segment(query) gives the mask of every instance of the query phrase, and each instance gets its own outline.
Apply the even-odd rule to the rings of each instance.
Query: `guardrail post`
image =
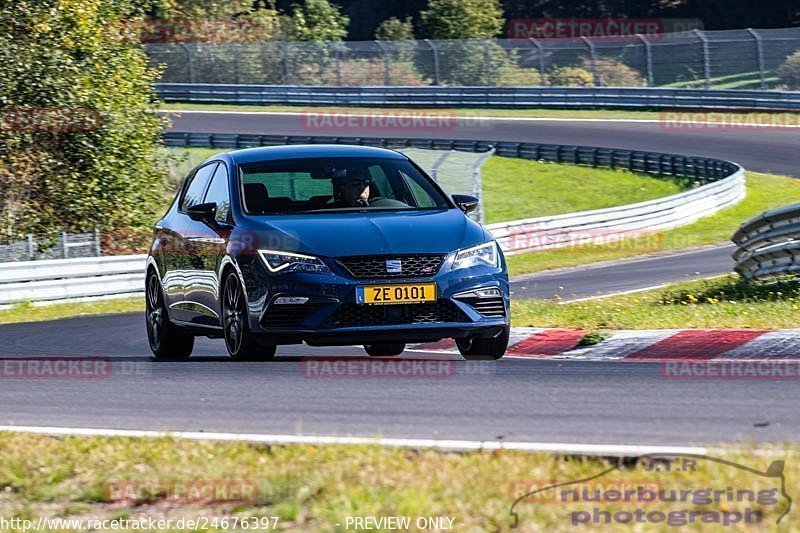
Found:
[[[757,59],[760,76],[760,87],[763,91],[767,89],[764,57],[763,42],[761,37],[753,28],[748,28],[747,30],[755,40],[756,45]]]
[[[391,72],[390,61],[387,52],[387,50],[383,44],[379,39],[374,41],[381,50],[384,64],[385,76],[385,86],[392,86],[391,77]]]
[[[529,41],[537,48],[540,76],[542,86],[547,86],[546,79],[545,66],[544,47],[539,41],[534,38],[529,38]]]
[[[589,50],[590,56],[591,68],[594,81],[594,86],[597,87],[601,85],[597,72],[596,63],[596,50],[594,44],[585,36],[580,38],[587,46]]]
[[[434,85],[440,85],[440,75],[439,54],[438,49],[434,43],[429,39],[424,39],[424,42],[430,47],[433,52],[434,74]]]
[[[101,237],[99,228],[94,228],[94,241],[95,255],[98,257],[102,255],[101,244]]]
[[[699,29],[696,29],[692,32],[701,40],[703,51],[704,74],[705,78],[705,89],[711,89],[711,64],[709,42],[707,38]]]
[[[62,256],[63,259],[67,259],[69,255],[68,246],[68,236],[66,232],[62,232],[61,234]]]
[[[647,76],[647,85],[651,87],[654,86],[653,66],[652,55],[652,45],[643,34],[637,34],[636,37],[642,42],[644,46],[646,66]]]
[[[492,72],[491,57],[490,44],[486,39],[481,40],[484,47],[484,52],[486,64],[486,74],[487,86],[492,87]]]

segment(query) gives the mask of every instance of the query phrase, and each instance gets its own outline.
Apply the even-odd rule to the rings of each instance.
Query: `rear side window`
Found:
[[[199,169],[191,179],[187,187],[181,202],[181,211],[185,211],[191,207],[202,203],[207,187],[216,167],[217,163],[212,163]]]
[[[228,222],[230,217],[230,199],[228,183],[228,176],[225,164],[219,164],[217,168],[207,192],[205,196],[204,203],[214,202],[217,206],[216,215],[216,221]]]

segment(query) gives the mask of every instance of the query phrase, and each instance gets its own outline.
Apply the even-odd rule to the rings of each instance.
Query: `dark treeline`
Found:
[[[574,0],[502,0],[506,20],[517,18],[570,17],[588,18],[597,17],[619,17],[636,18],[655,17],[700,19],[708,30],[732,29],[749,27],[760,28],[774,28],[800,25],[800,0],[608,0],[596,1]],[[403,19],[410,15],[417,26],[419,14],[428,4],[427,0],[333,0],[350,19],[348,40],[368,40],[373,38],[376,28],[382,21],[392,17]],[[277,0],[276,6],[283,11],[288,11],[297,0]],[[266,0],[255,0],[262,5]]]

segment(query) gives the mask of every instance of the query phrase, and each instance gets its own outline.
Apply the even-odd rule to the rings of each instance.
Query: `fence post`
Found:
[[[384,65],[385,73],[385,80],[384,82],[386,86],[392,86],[391,77],[391,72],[390,61],[387,52],[386,48],[380,40],[375,40],[375,42],[380,49],[382,53]]]
[[[69,255],[68,248],[68,236],[66,232],[62,232],[61,236],[62,252],[62,257],[63,259],[67,259]]]
[[[284,74],[284,83],[288,85],[292,83],[291,69],[289,63],[289,50],[288,52],[289,42],[287,41],[282,42],[283,46],[283,52]]]
[[[94,240],[95,254],[98,258],[102,255],[101,244],[101,237],[99,228],[94,228]]]
[[[653,68],[652,55],[652,46],[645,36],[641,34],[637,34],[636,37],[643,43],[645,50],[646,67],[647,75],[647,83],[650,87],[654,86]]]
[[[242,84],[241,58],[241,46],[238,42],[234,44],[235,58],[236,82],[238,84]]]
[[[488,41],[483,38],[481,41],[484,47],[484,52],[486,64],[486,76],[487,86],[491,87],[493,82],[492,79],[492,73],[491,56],[490,45]]]
[[[542,86],[546,86],[545,62],[544,53],[544,47],[537,39],[533,38],[529,38],[529,41],[537,48],[539,63],[539,67],[541,83]]]
[[[187,62],[189,74],[189,82],[194,84],[196,82],[194,61],[194,57],[193,53],[191,49],[187,44],[183,43],[178,44],[186,51],[187,57]]]
[[[27,244],[29,260],[33,260],[33,259],[35,255],[35,245],[34,238],[32,235],[28,235],[27,238]]]
[[[595,87],[601,86],[596,67],[596,50],[594,44],[585,36],[580,38],[584,43],[588,47],[590,55],[591,68]]]
[[[431,48],[433,52],[434,72],[434,85],[440,85],[440,75],[439,54],[438,49],[434,43],[429,39],[424,39],[424,42]]]
[[[328,41],[329,47],[333,50],[335,63],[336,77],[336,82],[337,86],[342,86],[341,77],[341,64],[340,51],[337,41]]]
[[[761,37],[753,28],[748,28],[747,30],[753,37],[755,39],[758,65],[760,76],[760,87],[763,91],[767,89],[764,57],[763,42]]]
[[[703,50],[703,57],[705,81],[705,89],[711,89],[711,66],[709,42],[705,35],[698,29],[693,30],[693,32],[701,41]]]

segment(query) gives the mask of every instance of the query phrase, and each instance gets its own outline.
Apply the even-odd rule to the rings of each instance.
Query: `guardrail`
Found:
[[[146,261],[146,255],[132,255],[128,256],[116,256],[4,263],[0,264],[0,305],[6,305],[24,301],[55,301],[60,300],[121,295],[144,292],[144,277]]]
[[[740,110],[800,110],[800,91],[775,91],[680,89],[637,87],[450,87],[431,86],[391,87],[384,86],[362,87],[267,85],[157,83],[156,88],[157,95],[166,101],[175,102],[231,103],[272,105],[347,106],[366,106],[377,107],[400,106],[429,107],[567,108],[578,109],[605,108],[634,109],[671,109],[692,108]]]
[[[747,280],[753,280],[797,273],[800,269],[800,203],[798,203],[767,211],[745,222],[732,237],[733,242],[738,246],[733,255],[736,265],[734,270]]]

